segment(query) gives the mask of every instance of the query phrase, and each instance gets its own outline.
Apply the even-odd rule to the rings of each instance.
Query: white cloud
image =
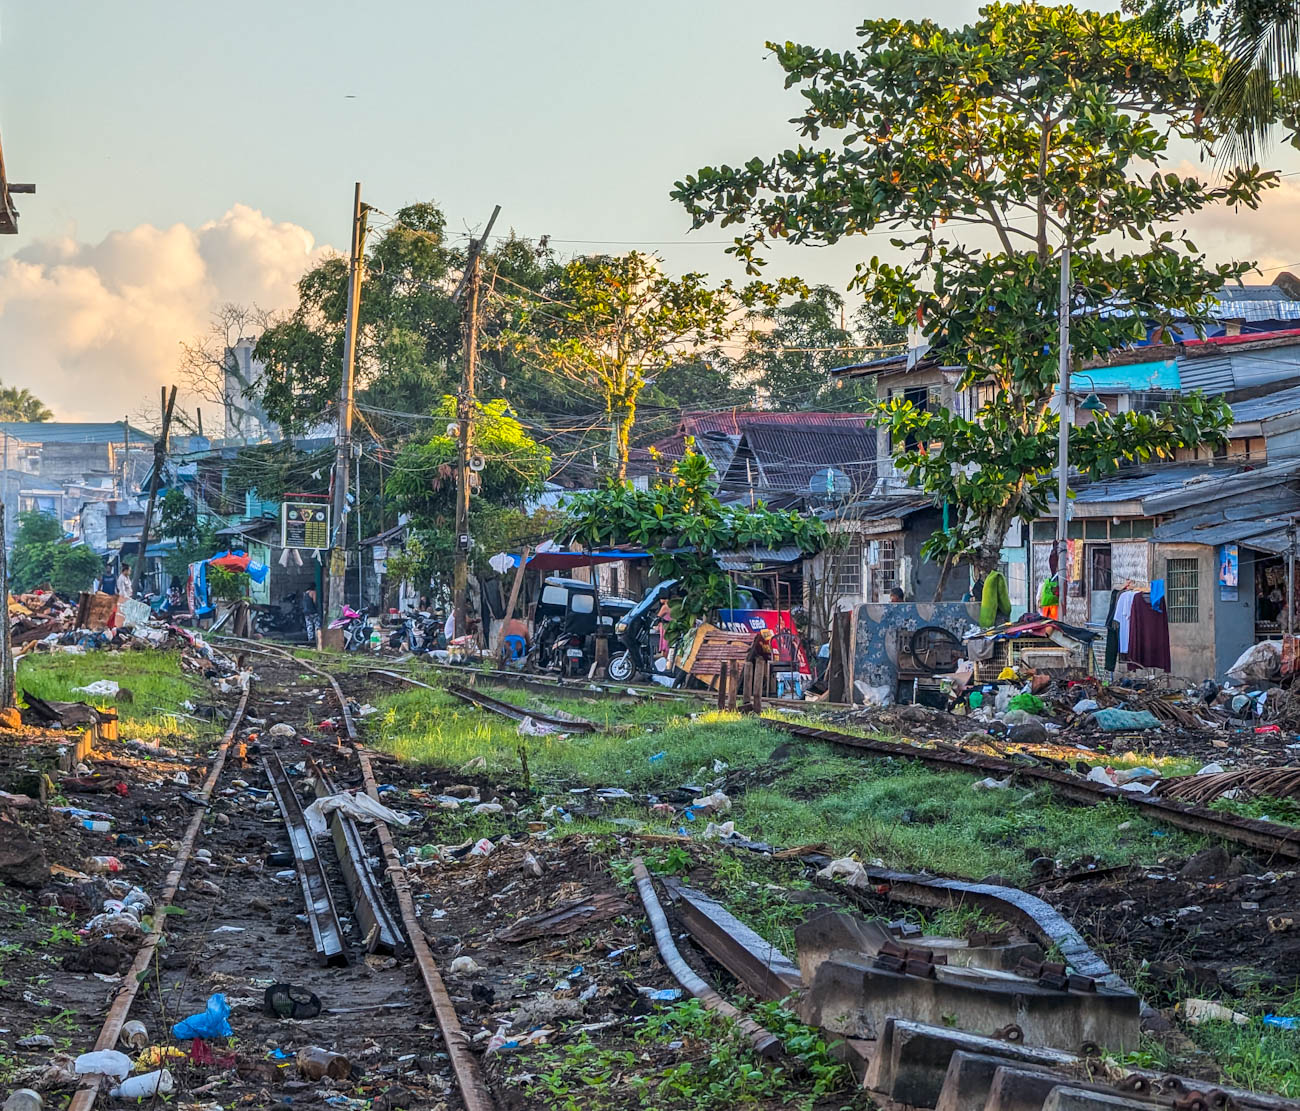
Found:
[[[1261,284],[1272,279],[1279,269],[1291,269],[1300,272],[1300,178],[1284,177],[1277,188],[1267,191],[1258,210],[1213,206],[1186,219],[1185,227],[1192,241],[1212,262],[1245,261],[1256,263],[1262,273],[1247,273],[1242,280],[1247,284]],[[1189,163],[1176,168],[1179,173],[1196,173],[1197,169]]]
[[[195,228],[179,224],[161,230],[148,224],[111,234],[93,245],[68,238],[35,242],[0,262],[0,381],[32,390],[64,420],[114,420],[146,403],[156,406],[159,386],[175,382],[181,342],[191,341],[207,328],[212,311],[225,302],[253,303],[275,312],[295,303],[294,284],[305,270],[327,252],[304,227],[275,222],[249,206],[235,205],[220,218]]]

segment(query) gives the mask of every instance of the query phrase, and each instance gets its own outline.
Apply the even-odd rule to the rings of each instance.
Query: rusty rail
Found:
[[[263,757],[262,764],[287,829],[315,949],[321,963],[327,965],[348,964],[349,958],[328,878],[305,817],[301,804],[278,755],[273,752]]]
[[[400,927],[388,907],[372,877],[360,829],[355,820],[342,811],[334,811],[330,820],[332,838],[368,952],[384,951],[399,956],[407,956],[407,947]],[[313,760],[308,761],[315,780],[327,794],[337,794],[337,787],[327,773]]]
[[[558,713],[550,714],[535,712],[457,684],[450,684],[443,689],[390,670],[375,669],[372,674],[406,683],[419,688],[436,691],[442,690],[466,702],[484,709],[521,722],[526,718],[552,727],[561,732],[596,732],[601,728],[595,723],[570,715]]]
[[[114,999],[93,1048],[97,1051],[116,1048],[121,1030],[142,982],[146,979],[158,945],[163,938],[167,915],[160,913],[155,916],[154,928],[146,934],[129,971],[122,979],[122,988]],[[159,910],[172,904],[202,827],[207,807],[199,807],[195,811],[156,901]],[[249,698],[251,684],[244,690],[230,723],[221,741],[209,773],[197,796],[205,803],[209,800],[221,775],[231,745],[242,721]],[[85,1077],[68,1105],[67,1111],[93,1111],[103,1078],[97,1074]]]
[[[672,940],[672,934],[661,906],[654,892],[653,883],[642,859],[638,855],[632,862],[634,875],[640,896],[651,923],[660,955],[678,982],[707,1008],[731,1019],[744,1032],[759,1055],[772,1058],[781,1052],[780,1042],[774,1035],[725,1000],[687,965]]]
[[[1152,818],[1177,827],[1223,839],[1292,860],[1300,860],[1300,829],[1273,822],[1243,818],[1157,796],[1126,791],[1051,768],[1023,765],[1009,760],[966,752],[931,749],[912,744],[860,737],[833,730],[815,728],[766,717],[762,721],[770,727],[804,739],[819,741],[870,753],[917,761],[950,770],[1011,775],[1044,783],[1074,801],[1092,804],[1102,801],[1123,801],[1149,813]]]
[[[447,1048],[448,1055],[467,1111],[494,1111],[495,1105],[482,1074],[441,976],[416,912],[406,873],[388,827],[383,821],[376,821],[375,827],[385,857],[386,871],[394,890],[413,953]],[[373,773],[369,754],[361,744],[343,692],[333,675],[314,664],[283,653],[295,663],[328,680],[335,694],[346,733],[356,750],[367,794],[379,802],[378,786]]]

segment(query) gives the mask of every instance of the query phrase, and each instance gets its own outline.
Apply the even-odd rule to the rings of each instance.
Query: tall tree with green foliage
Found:
[[[470,502],[471,565],[481,571],[495,552],[515,546],[531,529],[524,507],[528,498],[542,492],[551,466],[550,452],[531,438],[505,401],[500,399],[476,405],[474,420],[474,452],[483,457],[484,464]],[[426,440],[413,440],[400,448],[384,491],[393,509],[409,514],[411,533],[418,538],[419,569],[406,568],[406,576],[417,570],[421,582],[434,578],[450,581],[455,551],[455,502],[457,486],[458,439],[444,430],[456,417],[456,398],[447,395],[433,414],[435,433]]]
[[[972,415],[896,401],[884,407],[901,469],[920,487],[951,507],[950,528],[927,541],[927,556],[970,559],[979,574],[994,568],[1009,524],[1044,514],[1055,487],[1059,244],[1072,251],[1071,336],[1075,364],[1162,333],[1178,319],[1204,327],[1212,293],[1248,269],[1247,263],[1210,266],[1183,233],[1167,227],[1216,202],[1254,207],[1277,178],[1254,167],[1235,169],[1216,184],[1162,170],[1174,138],[1206,146],[1220,134],[1205,116],[1223,55],[1209,44],[1183,53],[1160,41],[1140,20],[1064,7],[992,4],[970,26],[950,30],[929,21],[870,20],[860,25],[858,49],[826,50],[790,43],[769,45],[805,104],[797,125],[807,144],[736,167],[705,168],[674,187],[696,224],[744,225],[733,250],[756,272],[764,243],[826,244],[891,227],[904,262],[873,259],[860,265],[853,284],[871,304],[900,323],[922,319],[935,360],[963,368],[957,388],[978,393],[981,403]],[[1192,395],[1155,413],[1108,414],[1072,430],[1071,459],[1088,477],[1112,474],[1125,462],[1171,457],[1175,449],[1221,438],[1230,419],[1223,403]]]
[[[807,554],[817,553],[827,540],[827,527],[818,519],[801,516],[793,511],[771,511],[764,506],[722,505],[716,494],[716,477],[707,458],[689,449],[668,475],[655,479],[645,491],[612,477],[596,490],[576,493],[566,501],[563,534],[588,547],[599,548],[631,543],[649,552],[658,578],[678,580],[677,596],[671,603],[673,634],[685,632],[698,620],[729,604],[734,596],[732,579],[718,566],[716,554],[757,545],[770,548],[794,545]]]
[[[6,387],[0,384],[0,420],[12,422],[39,423],[47,422],[53,419],[53,413],[44,403],[27,389],[10,386]]]
[[[608,420],[610,472],[620,481],[626,474],[630,439],[641,391],[676,364],[698,362],[702,354],[749,333],[755,307],[775,307],[782,295],[798,286],[788,281],[773,284],[755,282],[739,287],[727,280],[711,288],[702,273],[688,273],[676,279],[665,274],[659,256],[632,251],[625,255],[578,258],[569,263],[539,297],[518,297],[515,321],[502,332],[499,343],[551,372],[567,388],[580,391],[602,403]]]

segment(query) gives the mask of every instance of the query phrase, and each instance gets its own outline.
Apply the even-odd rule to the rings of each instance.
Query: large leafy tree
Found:
[[[550,451],[533,440],[503,398],[476,405],[474,420],[474,449],[485,461],[470,502],[470,535],[475,539],[470,559],[479,570],[495,552],[529,537],[532,527],[525,512],[526,499],[541,492],[551,467]],[[410,515],[411,530],[416,537],[420,578],[450,579],[455,551],[455,502],[457,486],[458,440],[444,431],[456,418],[456,398],[447,395],[433,414],[434,435],[424,440],[411,440],[398,452],[384,490],[392,508]]]
[[[17,422],[38,423],[50,421],[53,417],[52,411],[26,388],[5,387],[0,383],[0,420]]]
[[[620,481],[626,474],[630,437],[642,390],[677,364],[697,364],[703,354],[748,333],[755,306],[774,307],[794,283],[750,283],[740,288],[728,280],[711,287],[703,274],[689,273],[675,279],[664,272],[658,256],[633,251],[625,255],[578,258],[566,265],[537,297],[517,296],[514,322],[501,332],[500,344],[602,404],[608,421],[610,470]]]
[[[689,450],[667,475],[655,479],[645,491],[612,478],[596,489],[573,494],[566,504],[565,534],[590,547],[630,543],[648,550],[659,579],[678,579],[679,595],[671,604],[673,633],[681,633],[716,609],[727,605],[734,595],[728,575],[719,568],[714,554],[758,545],[773,548],[796,544],[804,553],[813,554],[827,541],[827,529],[819,519],[803,517],[792,511],[772,511],[763,506],[723,505],[715,494],[715,475],[707,458]]]
[[[734,250],[756,270],[767,240],[820,245],[885,228],[904,229],[893,242],[907,260],[896,264],[876,257],[859,266],[853,285],[898,322],[922,319],[936,359],[963,367],[957,387],[981,401],[971,417],[945,409],[926,413],[904,400],[885,407],[896,448],[912,443],[896,460],[913,482],[951,507],[951,528],[928,541],[929,555],[969,558],[980,573],[994,567],[1008,525],[1043,514],[1054,489],[1057,423],[1052,401],[1057,371],[1058,244],[1068,243],[1075,263],[1070,304],[1075,362],[1141,341],[1180,319],[1204,326],[1210,296],[1247,264],[1209,266],[1184,235],[1166,227],[1215,202],[1255,206],[1275,175],[1238,167],[1216,184],[1162,170],[1173,138],[1207,146],[1218,134],[1203,112],[1215,92],[1217,49],[1173,50],[1136,19],[1063,7],[994,4],[969,27],[949,30],[928,21],[869,20],[860,26],[858,49],[834,51],[792,44],[771,44],[791,86],[800,86],[805,108],[796,123],[809,144],[735,167],[706,168],[678,183],[673,194],[687,206],[696,224],[744,225]],[[1071,459],[1088,476],[1111,474],[1126,461],[1170,457],[1175,448],[1221,437],[1229,418],[1223,405],[1192,395],[1158,413],[1106,415],[1072,432]]]

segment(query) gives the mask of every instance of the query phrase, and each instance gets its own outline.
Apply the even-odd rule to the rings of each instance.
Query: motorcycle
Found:
[[[442,623],[430,613],[412,609],[402,617],[400,625],[390,634],[388,642],[390,647],[398,650],[405,644],[410,652],[417,655],[427,653],[443,646],[440,642],[442,638]]]
[[[353,651],[368,646],[372,632],[372,627],[366,617],[345,604],[342,608],[340,617],[329,623],[330,630],[343,630],[345,651]]]
[[[304,622],[298,604],[298,596],[296,592],[287,595],[279,602],[254,606],[254,629],[260,635],[266,635],[274,632],[287,633],[300,633]]]
[[[598,597],[594,584],[552,576],[546,580],[536,610],[536,633],[530,653],[533,664],[541,670],[557,671],[565,677],[587,675],[597,654],[597,642],[602,639],[613,644],[615,624],[635,605],[630,600],[612,597]]]

